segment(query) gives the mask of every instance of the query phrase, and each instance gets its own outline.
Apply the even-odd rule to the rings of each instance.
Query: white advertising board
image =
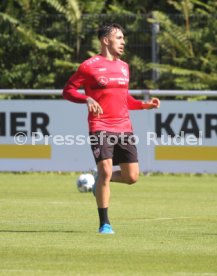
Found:
[[[95,167],[94,159],[92,155],[88,138],[87,111],[86,106],[82,104],[75,104],[62,100],[2,100],[0,103],[0,171],[87,171]],[[143,111],[134,111],[130,112],[135,135],[138,136],[139,143],[137,145],[139,156],[139,162],[141,171],[146,171],[200,173],[217,173],[217,105],[215,101],[194,102],[180,101],[162,101],[160,109],[156,110]]]
[[[148,150],[148,155],[144,157],[145,166],[144,167],[145,171],[181,173],[217,173],[217,102],[213,101],[203,101],[199,102],[185,101],[162,101],[160,109],[151,111],[146,111],[146,123],[145,127],[146,131],[145,143]]]

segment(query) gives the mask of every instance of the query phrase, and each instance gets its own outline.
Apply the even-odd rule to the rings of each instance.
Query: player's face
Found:
[[[114,28],[108,37],[108,46],[107,46],[110,53],[114,56],[120,56],[124,53],[124,49],[125,43],[124,36],[121,30],[117,29],[115,29]]]

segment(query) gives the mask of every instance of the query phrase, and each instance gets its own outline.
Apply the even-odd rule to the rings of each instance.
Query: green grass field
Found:
[[[217,275],[217,176],[168,175],[142,176],[136,185],[130,186],[115,183],[111,184],[112,194],[110,212],[110,218],[116,235],[101,235],[97,233],[98,225],[98,220],[95,200],[91,193],[83,194],[78,192],[75,184],[77,174],[56,174],[48,173],[18,174],[0,173],[0,275]]]

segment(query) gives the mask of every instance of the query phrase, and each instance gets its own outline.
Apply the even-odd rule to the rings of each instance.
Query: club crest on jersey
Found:
[[[97,82],[100,87],[105,87],[108,83],[109,81],[107,77],[101,76],[97,78]]]
[[[128,75],[127,69],[124,67],[123,68],[122,66],[121,71],[126,78]]]

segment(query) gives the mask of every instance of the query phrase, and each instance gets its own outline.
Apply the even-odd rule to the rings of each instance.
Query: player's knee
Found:
[[[130,173],[127,178],[127,184],[131,185],[136,183],[138,179],[139,175],[139,173],[137,172],[132,172],[134,173]]]
[[[109,183],[111,179],[112,173],[108,172],[103,172],[102,177],[105,183]]]
[[[110,182],[112,174],[112,169],[108,168],[104,168],[100,170],[99,173],[99,178],[101,178],[103,182],[104,183],[106,184]]]

